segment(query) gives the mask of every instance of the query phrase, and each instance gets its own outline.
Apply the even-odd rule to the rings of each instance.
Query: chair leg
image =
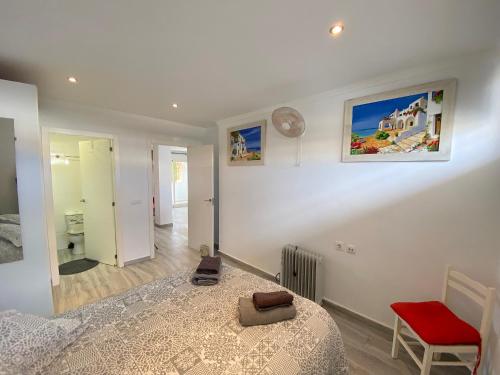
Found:
[[[397,359],[399,354],[399,350],[400,344],[398,337],[399,334],[401,329],[401,322],[400,317],[396,315],[395,319],[394,328],[393,338],[392,349],[392,357],[393,359]]]
[[[433,358],[433,350],[432,346],[426,346],[425,349],[423,360],[422,362],[421,375],[429,375],[432,364]]]

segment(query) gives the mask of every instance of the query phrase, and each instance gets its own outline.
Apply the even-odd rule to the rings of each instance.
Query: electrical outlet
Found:
[[[356,247],[354,245],[350,244],[347,247],[346,252],[349,254],[355,255],[356,253]]]
[[[344,242],[340,241],[336,241],[335,244],[335,249],[338,251],[344,252],[345,251],[344,248]]]

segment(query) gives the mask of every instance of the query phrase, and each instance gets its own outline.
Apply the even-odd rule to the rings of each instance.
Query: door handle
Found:
[[[85,203],[87,201],[85,199],[81,199],[80,201],[81,203]]]
[[[215,200],[215,198],[210,198],[203,201],[208,202],[209,202],[213,203]]]

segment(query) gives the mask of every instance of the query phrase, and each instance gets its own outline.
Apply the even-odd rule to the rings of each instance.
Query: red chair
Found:
[[[392,304],[391,307],[396,314],[392,350],[392,356],[395,360],[398,356],[400,343],[404,347],[421,370],[421,375],[428,375],[432,366],[466,366],[475,374],[482,358],[481,348],[486,346],[491,325],[495,294],[495,289],[486,287],[463,274],[452,269],[448,266],[446,272],[442,296],[442,301],[418,302],[400,302]],[[466,322],[457,317],[446,305],[447,296],[449,288],[453,288],[481,306],[483,311],[481,323],[479,331]],[[418,341],[409,342],[400,334],[403,324]],[[420,345],[424,347],[424,354],[422,362],[410,347],[412,345]],[[456,355],[458,359],[453,361],[440,361],[440,353],[451,353]],[[466,353],[476,354],[476,361],[470,361],[460,359],[460,355]]]

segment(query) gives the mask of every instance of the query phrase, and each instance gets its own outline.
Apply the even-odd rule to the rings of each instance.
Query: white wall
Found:
[[[155,221],[157,225],[165,225],[173,223],[173,211],[172,188],[172,154],[168,146],[158,145],[158,194],[157,196]]]
[[[102,133],[116,135],[118,143],[116,150],[118,160],[118,167],[119,178],[117,182],[117,220],[122,233],[118,241],[122,248],[123,260],[125,262],[149,256],[153,241],[153,234],[150,220],[152,214],[151,198],[152,194],[151,142],[183,146],[202,143],[206,140],[207,129],[118,112],[51,101],[42,101],[40,107],[40,122],[43,127],[69,129]]]
[[[22,311],[45,315],[49,315],[53,313],[45,214],[43,195],[41,146],[37,102],[37,91],[35,86],[0,80],[0,117],[13,118],[15,127],[16,143],[16,160],[19,206],[22,229],[22,237],[24,256],[22,261],[4,264],[0,264],[0,310],[15,308]]]
[[[84,210],[81,202],[82,196],[80,173],[80,163],[78,159],[70,158],[67,165],[63,162],[51,164],[52,180],[52,185],[54,212],[54,218],[56,229],[57,249],[66,249],[69,242],[66,233],[65,212],[69,210]],[[76,156],[79,156],[79,152],[78,139],[67,137],[65,140],[51,141],[50,145],[51,153]]]
[[[287,104],[298,109],[306,119],[307,129],[303,141],[303,167],[294,167],[297,143],[278,134],[271,124],[270,114],[278,105],[234,118],[219,121],[220,162],[220,246],[222,251],[273,274],[280,271],[280,248],[287,243],[294,243],[324,254],[326,271],[325,293],[328,299],[385,324],[392,326],[391,301],[439,299],[445,265],[449,263],[487,285],[498,285],[500,238],[498,234],[500,219],[500,116],[492,114],[500,104],[500,56],[495,51],[392,74]],[[458,87],[452,157],[450,162],[340,163],[344,100],[434,80],[458,77]],[[265,117],[268,121],[266,166],[242,167],[228,167],[226,160],[226,128]],[[355,256],[333,250],[337,239],[357,246]],[[456,303],[457,309],[465,317],[477,321],[476,309]],[[497,304],[495,332],[491,343],[498,342],[500,327],[500,310]]]

